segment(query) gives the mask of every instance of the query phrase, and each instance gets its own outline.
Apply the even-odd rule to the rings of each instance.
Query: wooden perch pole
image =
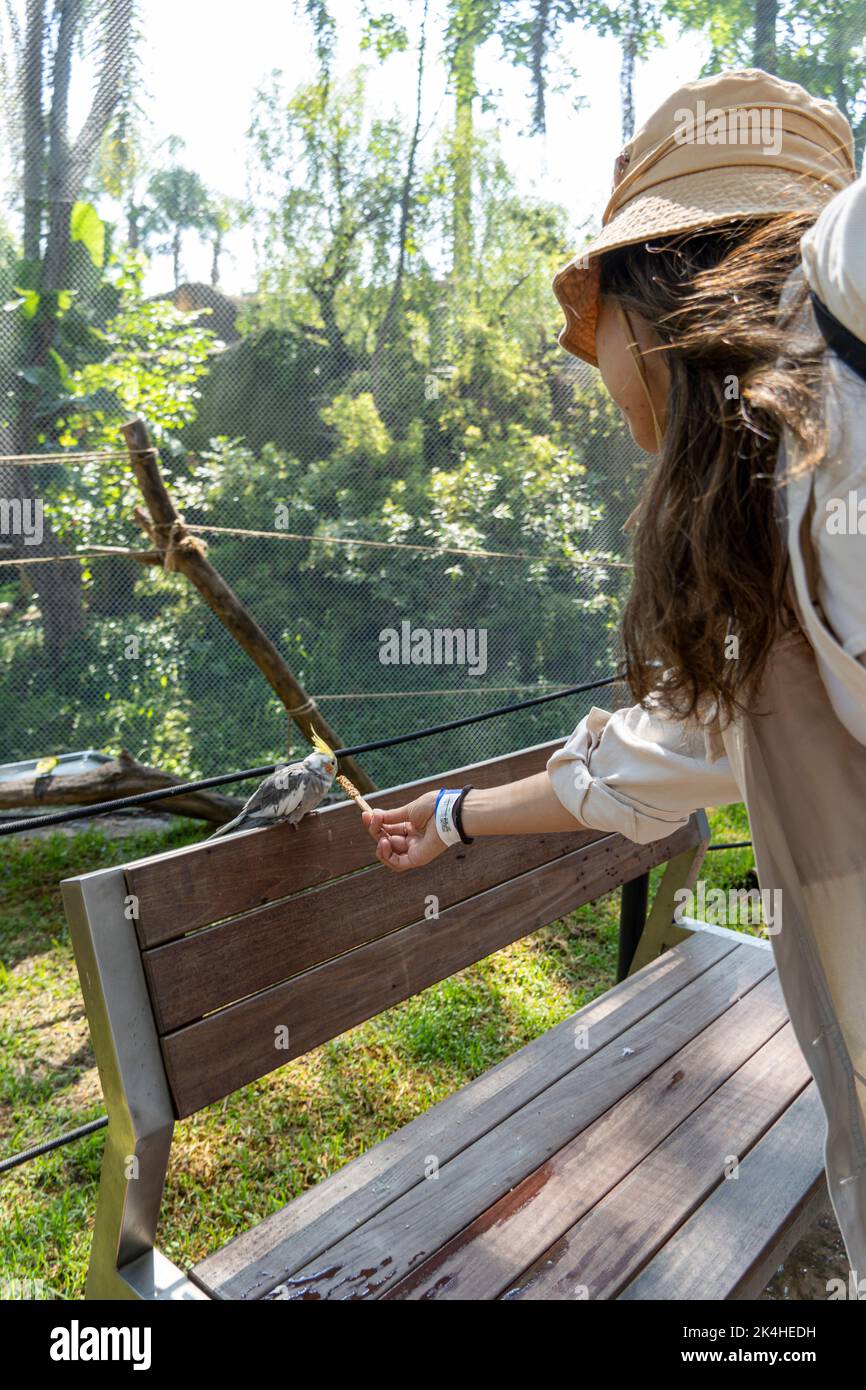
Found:
[[[135,520],[162,554],[165,569],[181,572],[198,590],[207,604],[257,666],[309,741],[315,731],[335,750],[344,745],[295,677],[276,648],[207,558],[203,543],[187,532],[168,492],[144,421],[138,418],[121,427],[147,510],[135,509]],[[352,757],[340,761],[341,768],[364,791],[374,791],[376,786]]]
[[[30,776],[0,783],[0,810],[33,807],[89,805],[106,800],[177,786],[182,780],[159,769],[138,763],[125,749],[118,758],[88,772],[59,776]],[[148,809],[173,812],[222,825],[233,818],[243,806],[243,800],[211,791],[195,791],[149,803]]]

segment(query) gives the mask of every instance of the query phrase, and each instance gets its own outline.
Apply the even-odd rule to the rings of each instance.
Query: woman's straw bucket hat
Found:
[[[810,96],[801,86],[755,69],[729,71],[684,85],[662,104],[620,152],[615,164],[612,194],[602,217],[603,231],[557,274],[552,285],[567,319],[558,341],[568,352],[596,366],[595,339],[602,254],[616,247],[653,240],[746,217],[819,210],[856,176],[851,125],[833,103]]]

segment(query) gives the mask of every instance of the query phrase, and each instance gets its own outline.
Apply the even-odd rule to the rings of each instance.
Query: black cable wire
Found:
[[[752,848],[752,841],[727,842],[717,842],[708,846],[708,851],[712,851],[728,849]]]
[[[0,1161],[0,1175],[36,1158],[106,1127],[108,1123],[108,1116],[104,1116],[46,1142],[29,1148]]]
[[[254,778],[259,779],[272,774],[281,762],[189,782],[161,789],[97,803],[86,807],[19,819],[0,825],[0,837],[42,828],[71,820],[88,818],[133,806],[150,804],[170,797]],[[338,759],[402,744],[492,718],[619,682],[623,678],[617,674],[519,702],[401,735],[335,750]]]

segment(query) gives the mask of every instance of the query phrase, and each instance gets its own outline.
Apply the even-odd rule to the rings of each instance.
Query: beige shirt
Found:
[[[782,890],[782,928],[770,939],[793,1028],[817,1083],[828,1122],[825,1158],[830,1194],[853,1268],[866,1277],[866,648],[866,382],[828,352],[826,402],[831,444],[827,458],[812,473],[790,480],[785,489],[787,539],[793,585],[805,635],[789,634],[774,646],[760,697],[767,716],[747,715],[720,733],[671,719],[656,707],[607,711],[594,707],[547,764],[551,784],[562,803],[583,823],[642,843],[667,836],[699,807],[746,801],[761,888]],[[794,454],[791,439],[783,441],[779,466]],[[811,553],[816,568],[811,592],[807,564]]]

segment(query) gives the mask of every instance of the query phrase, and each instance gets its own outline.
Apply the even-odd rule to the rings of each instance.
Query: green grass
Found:
[[[445,981],[177,1125],[158,1241],[177,1264],[191,1263],[271,1212],[607,989],[615,978],[619,892],[612,893]],[[97,1117],[104,1109],[58,889],[60,879],[199,839],[201,826],[180,819],[170,830],[111,841],[97,831],[30,842],[9,838],[0,845],[0,1155],[9,1154]],[[46,1296],[81,1297],[105,1133],[97,1133],[9,1173],[0,1181],[0,1281],[42,1281]],[[751,850],[713,852],[701,870],[708,887],[754,887]],[[750,838],[744,808],[729,807],[710,816],[714,841]]]

